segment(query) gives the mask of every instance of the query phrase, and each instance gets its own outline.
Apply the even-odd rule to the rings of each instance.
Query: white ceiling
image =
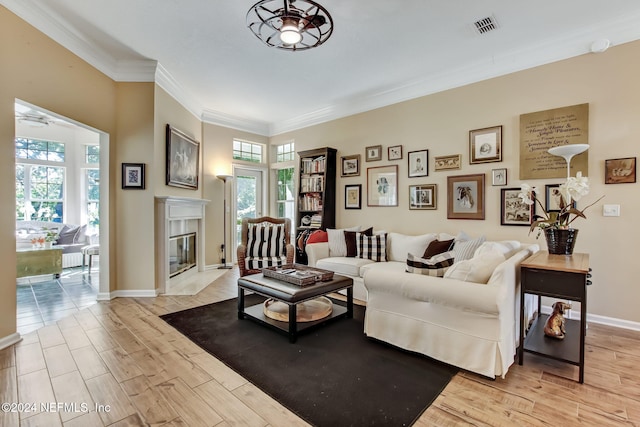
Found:
[[[0,0],[3,5],[114,79],[120,81],[156,81],[191,111],[205,121],[268,135],[272,135],[535,66],[587,53],[595,40],[608,39],[614,45],[640,39],[640,0],[540,0],[533,2],[517,0],[347,0],[318,0],[332,15],[335,27],[332,37],[322,46],[307,51],[291,52],[270,48],[260,42],[246,27],[245,16],[254,0]],[[474,32],[472,22],[488,16],[494,16],[500,28],[482,36]]]

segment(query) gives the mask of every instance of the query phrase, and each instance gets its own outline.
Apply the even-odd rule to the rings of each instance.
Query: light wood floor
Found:
[[[147,425],[170,426],[299,426],[307,424],[159,319],[158,315],[235,297],[237,272],[235,268],[195,296],[172,296],[152,298],[118,299],[96,304],[76,314],[24,336],[23,341],[0,352],[0,402],[36,404],[37,408],[28,407],[29,412],[0,412],[0,426],[128,426]],[[640,333],[590,324],[588,333],[585,384],[581,385],[567,378],[577,378],[577,368],[526,354],[524,366],[513,365],[506,378],[493,381],[467,372],[459,373],[415,425],[420,426],[486,425],[501,426],[640,425]],[[55,402],[66,405],[56,411],[41,411],[40,403]],[[355,405],[367,396],[353,396]],[[340,426],[340,417],[337,413],[335,426]]]

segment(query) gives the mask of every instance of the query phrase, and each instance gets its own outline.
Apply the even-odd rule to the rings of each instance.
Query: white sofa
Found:
[[[306,249],[311,265],[351,277],[354,281],[354,297],[367,302],[364,331],[367,336],[384,341],[404,349],[421,353],[433,358],[488,377],[504,376],[513,363],[519,338],[520,282],[519,264],[539,249],[538,245],[527,245],[512,241],[497,244],[488,242],[482,247],[505,246],[504,259],[492,271],[484,272],[489,278],[486,283],[467,281],[480,270],[473,262],[481,259],[482,254],[473,260],[465,261],[467,267],[472,266],[469,272],[459,268],[449,277],[436,277],[406,272],[408,252],[421,256],[429,241],[435,239],[444,240],[453,237],[445,234],[416,236],[407,236],[396,233],[388,233],[387,262],[376,262],[362,258],[329,257],[329,243],[316,243],[307,245]],[[533,298],[527,298],[525,310],[526,320],[532,316]],[[422,245],[417,244],[421,236],[426,240]]]
[[[67,268],[81,266],[83,257],[82,248],[89,245],[98,243],[98,235],[91,235],[86,233],[87,226],[82,226],[52,222],[32,220],[16,221],[16,249],[28,248],[32,246],[31,239],[40,236],[44,236],[48,230],[55,230],[56,233],[65,232],[65,242],[56,245],[63,248],[62,263],[62,268]],[[69,235],[66,230],[72,230]]]

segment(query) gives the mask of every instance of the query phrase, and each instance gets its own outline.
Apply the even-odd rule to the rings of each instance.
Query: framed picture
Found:
[[[367,206],[398,206],[398,165],[386,166],[367,168]]]
[[[484,220],[485,216],[484,190],[485,180],[485,174],[474,174],[470,175],[451,176],[447,177],[447,219],[461,219]]]
[[[502,161],[502,126],[497,126],[493,127],[469,131],[470,147],[470,164],[486,163],[491,162],[498,162]]]
[[[559,188],[561,184],[550,184],[545,186],[545,210],[548,212],[560,212],[561,208],[561,203],[562,197]],[[572,203],[572,207],[577,207],[575,200]]]
[[[361,157],[358,153],[358,155],[354,155],[341,157],[341,177],[360,176],[360,163]]]
[[[523,191],[519,188],[506,188],[501,190],[501,225],[531,226],[535,212],[535,204],[527,205],[518,195]],[[532,201],[535,195],[532,192]]]
[[[413,151],[408,153],[408,177],[421,177],[428,176],[428,150],[422,150],[418,151]]]
[[[461,169],[461,154],[456,154],[457,155],[437,156],[435,158],[435,171],[448,170],[452,170]]]
[[[372,161],[377,161],[382,160],[382,148],[381,144],[376,146],[372,146],[366,147],[366,154],[365,159],[367,162]]]
[[[345,185],[345,209],[361,209],[361,190],[362,184],[357,184],[355,185]]]
[[[634,183],[636,182],[636,157],[629,157],[631,158],[609,159],[605,160],[605,184]]]
[[[503,186],[507,185],[507,169],[505,168],[501,168],[499,169],[492,169],[492,186]]]
[[[184,133],[167,124],[166,129],[166,185],[191,189],[198,189],[199,167],[199,153],[200,143],[195,140]]]
[[[401,160],[403,156],[402,147],[402,145],[398,145],[396,146],[388,147],[388,160]]]
[[[437,184],[427,184],[425,185],[409,185],[409,198],[410,202],[409,209],[437,209]]]
[[[122,189],[145,189],[145,163],[122,163]]]

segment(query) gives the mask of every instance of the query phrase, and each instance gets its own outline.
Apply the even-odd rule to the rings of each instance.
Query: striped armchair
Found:
[[[283,218],[259,217],[261,218],[244,218],[241,227],[241,243],[237,248],[237,257],[240,276],[259,273],[263,267],[293,263],[295,250],[290,241],[291,220]]]

